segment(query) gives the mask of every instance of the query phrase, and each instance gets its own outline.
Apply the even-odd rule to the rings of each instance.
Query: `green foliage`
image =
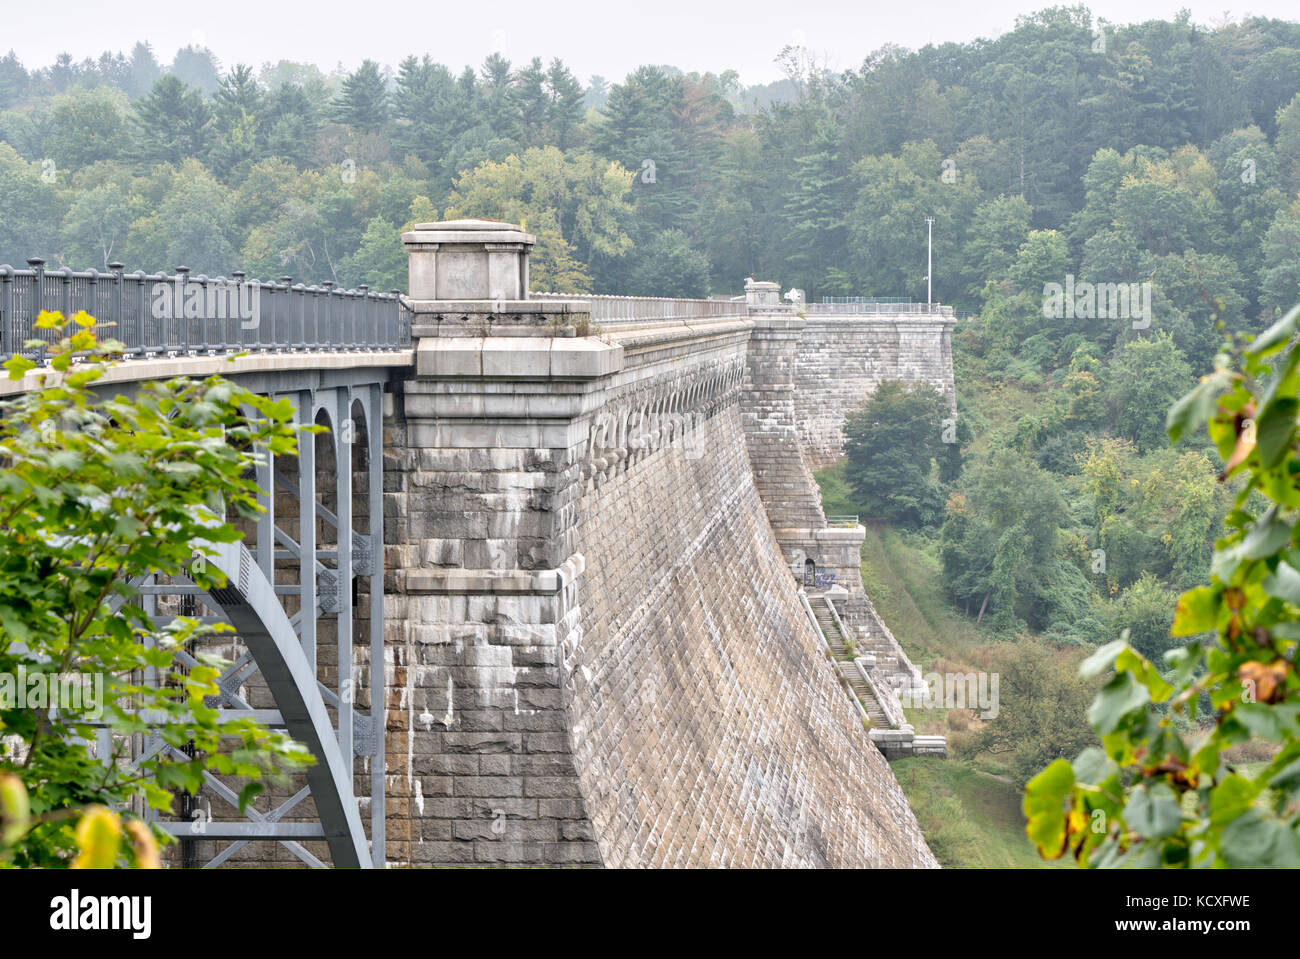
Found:
[[[225,516],[255,517],[260,511],[252,467],[268,454],[291,454],[297,446],[287,401],[273,402],[215,376],[200,382],[183,379],[141,384],[132,398],[91,392],[116,344],[97,342],[93,317],[42,313],[36,326],[62,337],[49,351],[51,369],[36,386],[0,406],[0,677],[73,675],[104,691],[51,714],[10,701],[0,704],[0,777],[15,776],[26,794],[31,820],[7,854],[19,866],[66,866],[79,846],[108,849],[96,863],[119,862],[112,823],[103,819],[79,827],[74,819],[91,805],[120,806],[136,796],[155,809],[169,810],[178,791],[197,792],[205,770],[248,778],[242,801],[252,797],[262,780],[313,761],[301,745],[246,718],[223,724],[204,698],[216,695],[222,661],[206,654],[186,670],[185,644],[215,630],[183,615],[158,628],[140,602],[134,582],[145,575],[185,576],[207,589],[221,585],[220,573],[203,559],[212,545],[241,538]],[[132,735],[153,730],[173,747],[195,746],[192,760],[159,753],[131,767],[120,761]],[[83,743],[97,739],[93,722],[99,711],[112,734],[113,755],[93,757]],[[4,364],[15,379],[34,365],[19,355]],[[150,686],[139,679],[147,669],[156,670],[161,682]]]
[[[334,105],[335,119],[362,132],[377,132],[385,126],[388,118],[388,97],[384,78],[380,72],[378,64],[366,58],[356,70],[345,78]]]
[[[991,657],[989,672],[998,674],[998,712],[975,736],[970,745],[974,750],[1007,755],[1012,773],[1018,785],[1022,785],[1047,763],[1059,757],[1077,755],[1080,750],[1098,742],[1086,723],[1085,712],[1097,685],[1080,678],[1078,668],[1082,656],[1076,651],[1057,649],[1032,640],[1023,640],[1015,644],[998,647]]]
[[[1168,334],[1157,334],[1154,338],[1133,340],[1121,346],[1109,371],[1107,398],[1114,411],[1114,421],[1118,434],[1134,441],[1140,450],[1150,450],[1163,445],[1163,414],[1182,393],[1191,378],[1190,368]]]
[[[961,441],[968,437],[943,394],[929,387],[889,380],[881,382],[860,409],[848,415],[844,426],[845,448],[849,463],[847,477],[865,513],[872,519],[883,519],[912,526],[936,524],[942,513],[945,484],[950,483],[961,469]]]
[[[994,629],[1013,632],[1025,621],[1040,628],[1055,619],[1050,608],[1031,601],[1033,595],[1052,597],[1055,592],[1046,588],[1065,507],[1053,477],[1013,450],[1003,449],[968,469],[959,490],[949,497],[940,537],[944,588],[956,603],[981,622],[986,611],[991,614]]]
[[[1235,335],[1226,342],[1216,370],[1168,411],[1168,435],[1175,442],[1204,428],[1225,463],[1224,478],[1240,477],[1241,486],[1227,520],[1228,532],[1216,545],[1208,583],[1184,592],[1176,604],[1171,633],[1186,643],[1164,653],[1164,673],[1126,636],[1096,651],[1082,667],[1083,676],[1111,675],[1088,711],[1102,745],[1084,750],[1073,762],[1058,759],[1027,784],[1025,802],[1030,836],[1046,858],[1071,853],[1082,866],[1300,866],[1300,774],[1300,681],[1293,662],[1300,637],[1300,578],[1295,517],[1300,498],[1297,424],[1300,351],[1289,345],[1300,322],[1298,307],[1257,338]],[[1227,748],[1254,739],[1270,744],[1275,752],[1265,767],[1249,778],[1224,758]],[[1205,695],[1214,713],[1193,725]],[[1263,513],[1249,508],[1259,495],[1268,503]]]

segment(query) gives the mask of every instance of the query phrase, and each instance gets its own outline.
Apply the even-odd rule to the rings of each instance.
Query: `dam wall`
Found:
[[[817,535],[862,541],[827,528],[806,464],[791,452],[795,327],[746,315],[698,324],[671,321],[606,331],[594,330],[581,302],[526,298],[528,236],[507,227],[424,225],[404,237],[413,259],[411,298],[415,374],[395,381],[384,436],[385,636],[387,655],[387,859],[390,865],[766,866],[925,867],[937,865],[884,756],[873,746],[800,602],[799,583],[773,518]],[[754,343],[776,332],[775,366],[753,358]],[[764,383],[780,386],[769,410],[755,408]]]

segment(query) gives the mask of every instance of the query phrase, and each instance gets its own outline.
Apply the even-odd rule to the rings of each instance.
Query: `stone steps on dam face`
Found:
[[[844,635],[829,607],[829,601],[823,596],[810,597],[810,603],[823,638],[833,653],[836,661],[837,674],[848,683],[850,690],[862,705],[871,721],[873,728],[887,728],[892,725],[870,686],[862,677],[848,650]]]

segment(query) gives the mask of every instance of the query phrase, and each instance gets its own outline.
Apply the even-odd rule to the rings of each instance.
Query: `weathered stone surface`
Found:
[[[952,318],[943,316],[845,316],[810,313],[807,318],[797,352],[794,395],[801,447],[810,468],[819,469],[834,463],[843,453],[843,424],[846,415],[856,409],[882,380],[893,379],[934,385],[955,403],[951,342]]]
[[[420,225],[404,236],[411,254],[415,374],[399,382],[385,433],[388,859],[391,865],[680,866],[935,866],[935,862],[887,762],[846,697],[799,600],[789,552],[797,548],[843,577],[846,620],[868,635],[876,620],[858,576],[861,529],[828,528],[810,469],[838,451],[843,413],[884,376],[927,377],[952,386],[944,323],[807,321],[782,304],[776,284],[749,283],[749,316],[696,325],[667,323],[585,337],[570,303],[526,301],[528,237],[502,223]],[[881,622],[871,655],[900,669],[910,666]]]
[[[812,477],[800,455],[792,395],[799,320],[780,311],[708,332],[673,329],[609,337],[618,362],[570,382],[565,403],[529,406],[541,375],[525,362],[502,363],[496,378],[425,366],[421,378],[405,383],[393,422],[385,493],[389,528],[414,539],[387,605],[393,643],[401,643],[390,695],[405,733],[399,749],[390,736],[390,793],[410,796],[403,810],[419,828],[393,833],[407,838],[393,864],[824,865],[928,866],[935,864],[884,758],[845,699],[796,598],[796,586],[773,531],[774,519],[804,523],[821,554],[857,550],[853,531],[827,530]],[[473,817],[457,801],[477,803]]]

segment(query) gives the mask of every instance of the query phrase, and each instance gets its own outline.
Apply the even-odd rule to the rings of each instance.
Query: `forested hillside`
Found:
[[[538,284],[564,290],[695,295],[738,290],[745,275],[769,277],[818,295],[924,296],[925,215],[934,215],[936,298],[994,317],[993,338],[1018,343],[1015,295],[1071,273],[1113,281],[1153,278],[1160,324],[1195,366],[1214,348],[1205,293],[1222,301],[1226,320],[1247,323],[1294,297],[1300,277],[1300,215],[1294,208],[1300,173],[1300,24],[1254,19],[1211,29],[1182,20],[1099,27],[1084,7],[1046,9],[999,38],[909,51],[888,46],[868,53],[858,69],[828,74],[801,48],[779,52],[788,81],[746,92],[721,55],[717,74],[684,74],[668,66],[637,66],[620,82],[581,82],[563,63],[539,58],[513,64],[495,54],[478,67],[439,64],[412,54],[391,73],[369,60],[352,74],[327,76],[314,65],[283,61],[256,69],[190,46],[164,68],[146,44],[81,63],[22,64],[12,53],[0,61],[0,264],[38,255],[57,265],[159,269],[184,264],[196,271],[400,287],[405,268],[395,232],[409,221],[461,214],[523,220],[541,239],[533,271]],[[1076,332],[1109,348],[1116,329],[1051,329],[1039,324],[1028,354],[1039,363],[1058,361],[1060,333]]]

